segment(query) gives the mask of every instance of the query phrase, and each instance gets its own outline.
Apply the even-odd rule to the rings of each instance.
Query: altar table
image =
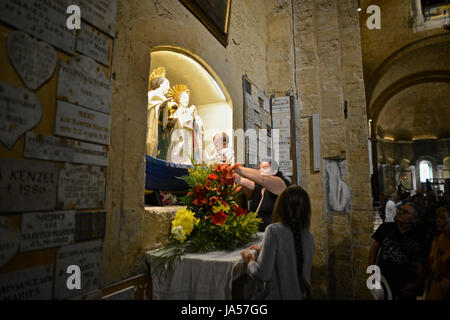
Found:
[[[261,245],[264,232],[258,232],[251,242],[240,248],[230,251],[217,251],[205,253],[192,253],[183,255],[178,262],[174,264],[173,271],[167,277],[162,275],[157,276],[152,268],[152,260],[157,254],[155,250],[146,252],[147,260],[151,268],[152,284],[152,300],[231,300],[232,296],[232,286],[234,281],[245,274],[246,270],[245,265],[240,255],[240,251],[248,248],[253,245]]]

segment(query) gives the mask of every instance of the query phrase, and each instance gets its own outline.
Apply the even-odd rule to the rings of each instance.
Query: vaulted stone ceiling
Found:
[[[434,138],[449,138],[450,134],[450,33],[442,28],[418,32],[413,31],[413,17],[411,13],[412,8],[410,0],[360,0],[360,22],[364,72],[368,115],[373,121],[377,134],[383,138],[399,140],[408,140]],[[381,10],[381,30],[369,30],[365,24],[367,18],[366,7],[372,4],[378,5]]]
[[[377,131],[379,136],[386,139],[404,140],[435,139],[450,137],[450,83],[441,82],[443,83],[424,83],[409,87],[395,95],[386,103],[379,116],[377,126]]]

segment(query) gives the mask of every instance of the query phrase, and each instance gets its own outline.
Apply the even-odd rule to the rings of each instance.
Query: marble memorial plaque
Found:
[[[58,165],[54,163],[36,161],[12,159],[0,159],[0,212],[37,211],[52,210],[56,207],[57,179]]]
[[[48,300],[52,299],[52,290],[54,265],[44,265],[18,271],[0,274],[0,300]]]
[[[99,145],[73,140],[51,136],[46,136],[28,132],[25,137],[25,142],[24,157],[31,158],[69,162],[75,163],[88,164],[103,166],[107,166],[108,162],[107,153],[107,147]]]
[[[101,63],[109,67],[112,47],[112,40],[94,28],[87,24],[83,24],[81,28],[80,32],[77,38],[76,50],[81,53],[92,58]]]
[[[62,247],[57,251],[56,266],[56,275],[54,293],[56,299],[65,299],[80,295],[87,292],[100,288],[101,261],[102,255],[102,240],[97,240],[95,241],[85,242]],[[66,273],[67,267],[71,265],[76,265],[80,267],[81,273],[81,289],[75,289],[71,290],[67,288],[67,280],[70,275]]]
[[[106,114],[81,107],[61,101],[57,101],[56,123],[55,128],[55,135],[78,139],[101,144],[109,145],[110,141],[110,116]]]
[[[127,288],[126,288],[108,295],[103,297],[102,296],[102,300],[134,300],[135,298],[135,293],[137,289],[136,286],[132,286]]]
[[[57,90],[57,98],[65,101],[92,109],[100,112],[109,113],[111,96],[111,81],[106,78],[105,74],[98,64],[92,59],[82,55],[72,57],[69,63],[62,60],[60,62]]]
[[[97,239],[104,238],[105,234],[106,226],[106,212],[78,212],[76,215],[76,221],[75,242],[85,241]]]
[[[32,92],[22,87],[16,88],[5,82],[0,81],[0,140],[8,149],[12,149],[20,136],[37,125],[40,121],[42,116],[42,108],[38,97]]]
[[[67,17],[66,11],[68,6],[66,0],[2,0],[0,3],[0,20],[19,29],[28,33],[33,36],[45,41],[50,44],[68,53],[73,54],[75,50],[75,39],[76,34],[75,30],[69,30],[66,25]]]
[[[18,251],[20,244],[21,240],[21,236],[20,232],[18,228],[9,218],[4,216],[0,216],[0,267],[4,266],[7,263],[15,256]]]
[[[33,90],[37,89],[51,78],[54,73],[56,67],[57,57],[55,49],[47,43],[33,39],[23,32],[19,31],[12,31],[7,38],[7,49],[9,58],[13,66],[23,81],[26,87]]]
[[[23,239],[21,243],[21,252],[33,251],[33,250],[56,247],[73,243],[75,230],[75,211],[55,211],[53,212],[48,212],[26,213],[22,214],[22,226],[21,230]]]
[[[83,165],[74,165],[66,163],[59,173],[59,177],[57,203],[57,207],[61,209],[86,209],[103,208],[105,204],[106,169],[103,167]]]
[[[69,2],[80,6],[82,14],[82,18],[93,25],[97,27],[101,30],[114,37],[116,33],[117,0],[70,0]]]
[[[100,299],[102,294],[102,290],[98,289],[96,289],[89,292],[82,294],[78,296],[71,297],[69,300],[98,300]]]

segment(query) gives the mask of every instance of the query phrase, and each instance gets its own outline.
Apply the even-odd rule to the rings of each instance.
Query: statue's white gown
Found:
[[[171,136],[168,151],[167,161],[180,164],[192,164],[191,159],[193,157],[195,163],[200,163],[205,160],[204,141],[205,132],[202,120],[196,111],[196,107],[194,105],[184,108],[182,107],[178,108],[174,115],[176,121]]]

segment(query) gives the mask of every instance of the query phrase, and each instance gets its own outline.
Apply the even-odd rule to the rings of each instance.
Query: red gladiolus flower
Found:
[[[241,191],[242,190],[242,186],[238,186],[238,188],[237,186],[233,192],[235,194]]]
[[[242,216],[243,215],[247,215],[248,212],[246,212],[248,211],[238,206],[235,211],[236,213],[236,217]]]
[[[201,196],[197,198],[193,201],[193,205],[197,206],[201,206],[207,204],[208,204],[208,200],[205,197]]]
[[[209,174],[207,178],[208,179],[213,180],[217,180],[218,178],[218,176],[214,174]]]
[[[213,224],[216,225],[223,225],[227,219],[228,216],[223,212],[222,211],[218,211],[213,217]]]
[[[218,197],[214,196],[212,197],[210,197],[209,202],[210,205],[213,205],[217,203],[218,199]]]

